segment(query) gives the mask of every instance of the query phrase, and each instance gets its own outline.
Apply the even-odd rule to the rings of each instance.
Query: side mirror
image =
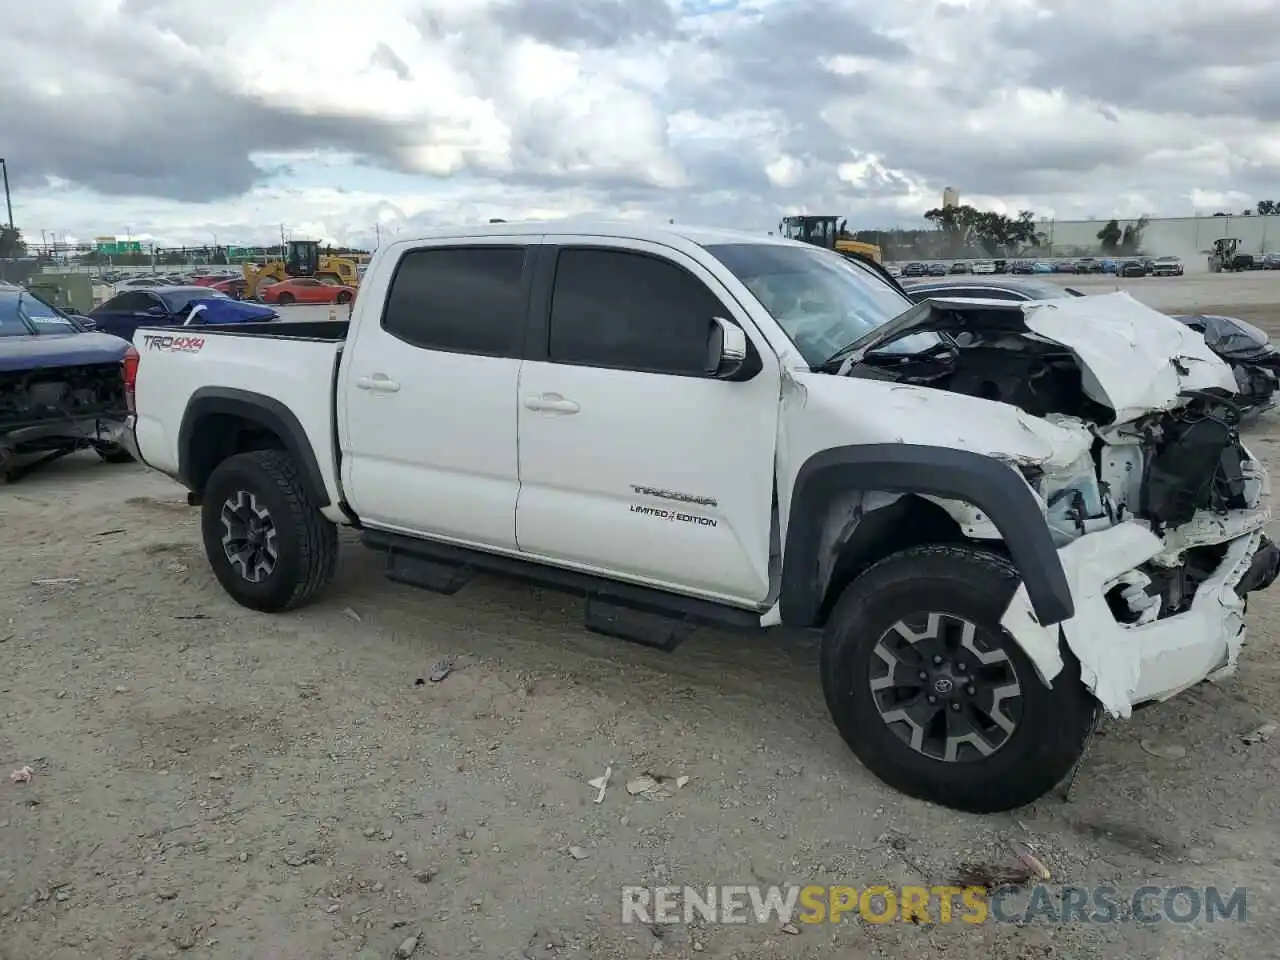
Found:
[[[739,327],[720,317],[713,317],[708,345],[707,363],[704,369],[708,375],[720,379],[732,378],[742,367],[746,361],[748,352],[748,342],[745,332]]]
[[[147,315],[154,316],[167,316],[167,310],[161,305],[156,304],[147,308],[145,312]]]

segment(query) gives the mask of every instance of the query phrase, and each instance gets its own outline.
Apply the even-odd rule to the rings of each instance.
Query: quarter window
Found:
[[[730,316],[718,298],[700,280],[674,263],[654,256],[628,251],[584,248],[560,250],[556,266],[548,345],[550,361],[689,376],[705,376],[713,318]]]
[[[525,255],[524,247],[429,248],[411,251],[401,259],[393,279],[383,317],[383,327],[394,336],[419,348],[502,357],[518,357],[523,340],[526,300],[522,278]]]

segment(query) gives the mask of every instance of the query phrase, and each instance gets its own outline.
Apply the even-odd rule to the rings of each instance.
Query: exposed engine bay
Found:
[[[44,368],[0,373],[0,438],[33,427],[98,417],[125,417],[127,409],[119,362],[69,367]]]
[[[41,465],[87,447],[108,451],[117,440],[127,414],[127,403],[119,362],[0,371],[0,476],[7,481],[15,480]]]
[[[1037,466],[1017,465],[1046,504],[1046,519],[1059,548],[1085,536],[1135,519],[1163,542],[1166,550],[1120,578],[1105,595],[1117,622],[1140,625],[1189,610],[1198,586],[1219,568],[1230,542],[1262,527],[1268,516],[1266,474],[1240,442],[1241,406],[1235,401],[1231,370],[1203,346],[1179,341],[1183,328],[1168,317],[1167,332],[1158,318],[1144,343],[1121,323],[1129,305],[1096,306],[1111,297],[1088,297],[1068,305],[1072,313],[1049,316],[1042,326],[1063,331],[1061,339],[1036,330],[1036,310],[1045,305],[969,300],[926,301],[874,341],[860,345],[841,371],[846,375],[923,386],[1008,404],[1070,431],[1079,442],[1054,462]],[[1240,595],[1274,580],[1280,552],[1263,537],[1256,561],[1236,588]],[[882,351],[878,348],[925,331],[938,335],[935,344],[924,352]],[[1145,351],[1142,362],[1125,363],[1124,346]],[[1098,311],[1098,326],[1090,330],[1091,317],[1075,317],[1092,306]],[[1154,373],[1148,374],[1156,347],[1167,352],[1167,370],[1157,353]]]

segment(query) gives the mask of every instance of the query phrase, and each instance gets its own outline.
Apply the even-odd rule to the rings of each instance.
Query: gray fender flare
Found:
[[[819,542],[826,508],[834,496],[854,489],[909,494],[923,494],[968,502],[983,511],[999,531],[1024,584],[1037,619],[1045,627],[1073,617],[1074,603],[1068,582],[1037,497],[1011,466],[990,456],[944,447],[893,443],[834,447],[814,454],[800,468],[793,488],[784,553],[780,611],[783,624],[810,627],[818,622],[826,585],[820,578]]]
[[[179,480],[196,494],[202,493],[212,467],[203,453],[212,444],[216,445],[217,438],[204,435],[197,429],[202,419],[212,415],[224,415],[250,423],[275,435],[296,465],[313,503],[320,508],[328,506],[330,501],[314,451],[305,430],[292,412],[278,400],[261,394],[235,388],[205,387],[197,390],[190,399],[181,423],[178,440],[179,464]]]

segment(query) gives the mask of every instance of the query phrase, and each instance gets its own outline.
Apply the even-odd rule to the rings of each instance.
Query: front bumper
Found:
[[[1073,618],[1048,628],[1038,623],[1024,587],[1019,587],[1001,623],[1032,658],[1045,681],[1050,683],[1062,667],[1059,640],[1064,639],[1081,664],[1081,678],[1113,717],[1127,717],[1138,703],[1165,700],[1202,681],[1221,679],[1233,673],[1245,636],[1245,595],[1272,585],[1280,568],[1280,549],[1262,533],[1271,511],[1260,507],[1237,521],[1246,530],[1228,542],[1225,555],[1211,576],[1199,585],[1189,610],[1144,624],[1124,624],[1116,620],[1105,596],[1119,578],[1167,551],[1167,546],[1141,523],[1131,521],[1078,538],[1058,551],[1076,605]]]

